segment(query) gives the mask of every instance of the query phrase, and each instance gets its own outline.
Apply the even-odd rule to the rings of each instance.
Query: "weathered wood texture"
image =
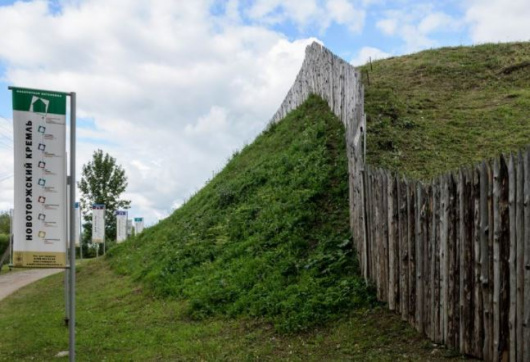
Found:
[[[402,178],[387,171],[364,164],[363,153],[366,128],[363,92],[359,71],[315,42],[306,49],[306,57],[294,84],[271,122],[278,122],[305,101],[311,93],[323,97],[345,126],[349,176],[350,222],[361,271],[365,279],[376,286],[377,297],[416,328],[437,343],[443,343],[463,353],[490,361],[530,361],[530,150],[506,157],[500,157],[492,162],[485,161],[473,168],[441,176],[427,184]]]
[[[529,276],[530,252],[529,248],[530,221],[530,150],[513,157],[500,157],[491,162],[483,162],[471,170],[462,169],[457,173],[442,176],[427,184],[411,180],[405,180],[384,170],[371,167],[366,168],[369,190],[365,200],[369,218],[366,250],[374,250],[378,258],[366,256],[371,267],[366,269],[366,279],[376,284],[379,299],[389,302],[389,307],[435,342],[443,343],[464,353],[491,361],[528,361],[530,352],[529,308],[530,293]],[[378,196],[372,197],[374,184]]]

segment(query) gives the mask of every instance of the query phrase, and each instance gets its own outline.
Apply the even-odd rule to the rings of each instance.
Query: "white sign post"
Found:
[[[67,207],[66,199],[66,94],[62,93],[30,90],[13,88],[13,116],[15,173],[14,178],[15,190],[13,263],[15,267],[67,267],[66,212]]]
[[[98,244],[98,253],[99,251],[99,244],[103,244],[105,250],[105,205],[101,204],[93,204],[92,211],[92,243]]]
[[[69,361],[75,361],[75,242],[70,242],[69,255],[67,251],[67,241],[75,239],[75,230],[71,222],[68,229],[67,212],[72,221],[75,217],[73,202],[67,203],[67,184],[72,185],[69,189],[69,200],[75,200],[76,118],[76,96],[74,92],[69,93],[13,87],[8,88],[12,90],[13,108],[14,156],[14,180],[15,186],[14,197],[13,234],[13,258],[12,262],[14,267],[69,268]],[[66,99],[70,96],[70,175],[67,180],[66,165],[66,116],[67,112]]]
[[[127,239],[127,221],[128,217],[127,212],[128,211],[118,210],[115,212],[116,216],[116,234],[117,232],[116,239],[117,243],[120,243]]]
[[[132,236],[133,230],[133,223],[131,219],[127,219],[127,237],[128,237]]]
[[[143,218],[139,217],[135,218],[134,217],[135,227],[135,235],[137,235],[142,232],[144,227],[144,223]]]

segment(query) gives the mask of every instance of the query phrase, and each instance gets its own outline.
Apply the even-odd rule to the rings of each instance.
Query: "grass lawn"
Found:
[[[318,327],[302,333],[278,334],[270,324],[254,319],[209,318],[198,321],[190,320],[183,311],[185,307],[184,302],[166,298],[157,298],[134,283],[130,277],[117,275],[111,270],[104,259],[86,262],[77,268],[77,357],[79,361],[89,361],[216,360],[289,360],[293,361],[330,360],[388,361],[403,360],[434,361],[457,356],[450,351],[435,347],[395,315],[381,308],[359,310],[323,327]],[[0,361],[32,360],[41,361],[53,360],[58,351],[68,350],[68,330],[63,324],[64,309],[62,275],[54,275],[22,289],[0,303]]]

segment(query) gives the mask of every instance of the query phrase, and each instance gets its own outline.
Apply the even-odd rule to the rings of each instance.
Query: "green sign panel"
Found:
[[[66,115],[66,100],[67,94],[58,92],[25,89],[23,88],[12,88],[13,92],[13,110],[18,111],[29,111],[37,113],[50,114]]]

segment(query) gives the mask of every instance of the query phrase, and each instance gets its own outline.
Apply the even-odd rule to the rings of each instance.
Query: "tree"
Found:
[[[10,232],[10,217],[11,219],[9,212],[5,211],[0,211],[0,234],[9,234]]]
[[[92,241],[92,204],[105,204],[105,239],[112,242],[116,237],[116,224],[115,211],[119,209],[129,209],[131,201],[120,199],[121,194],[126,190],[128,184],[124,169],[116,163],[116,159],[99,149],[93,153],[92,160],[83,166],[81,180],[77,183],[82,195],[80,202],[83,214],[84,226],[84,231],[82,237],[83,246]]]

